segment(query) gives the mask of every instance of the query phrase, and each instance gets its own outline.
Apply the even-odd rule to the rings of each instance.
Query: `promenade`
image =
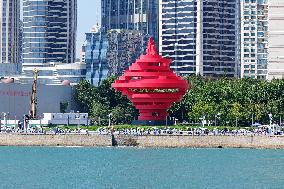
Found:
[[[187,135],[135,135],[113,134],[115,135],[107,134],[100,134],[96,133],[90,134],[34,134],[4,133],[0,135],[0,146],[70,146],[93,147],[123,146],[148,147],[155,148],[159,147],[180,148],[256,148],[279,149],[284,149],[284,136],[266,135],[220,135],[216,136],[212,135],[197,136]]]

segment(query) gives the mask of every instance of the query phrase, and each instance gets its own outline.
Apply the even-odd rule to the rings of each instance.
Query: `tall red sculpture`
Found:
[[[148,44],[147,51],[147,55],[141,55],[140,59],[139,59],[129,67],[129,70],[126,70],[123,76],[122,76],[112,84],[112,87],[121,92],[128,97],[139,111],[140,115],[138,120],[143,122],[160,122],[165,121],[168,114],[167,111],[175,101],[176,102],[180,101],[190,86],[187,81],[176,75],[169,67],[171,60],[163,57],[158,54],[153,40],[154,39],[150,38]]]

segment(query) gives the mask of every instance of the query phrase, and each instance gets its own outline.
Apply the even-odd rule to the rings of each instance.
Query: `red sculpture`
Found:
[[[167,111],[173,103],[181,100],[183,96],[189,88],[189,83],[178,76],[171,70],[169,66],[172,61],[169,59],[164,58],[157,53],[156,48],[154,42],[152,38],[150,38],[148,44],[147,50],[147,54],[142,56],[126,70],[123,76],[122,76],[112,84],[112,87],[121,92],[128,97],[139,111],[140,115],[138,119],[140,121],[165,121],[168,114]]]

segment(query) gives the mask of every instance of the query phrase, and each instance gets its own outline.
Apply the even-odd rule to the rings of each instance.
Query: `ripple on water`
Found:
[[[175,148],[138,148],[124,147],[114,148],[110,147],[98,148],[85,148],[71,146],[73,147],[0,147],[0,171],[1,177],[0,188],[69,188],[156,188],[228,188],[232,189],[247,188],[283,188],[284,184],[284,150],[236,149],[197,149]]]

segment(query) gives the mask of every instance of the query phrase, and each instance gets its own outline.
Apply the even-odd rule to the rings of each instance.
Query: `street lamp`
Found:
[[[226,126],[228,127],[230,122],[228,121],[226,121]]]
[[[166,116],[166,128],[168,125],[168,116]]]
[[[205,115],[204,115],[200,118],[202,125],[203,128],[205,125]]]
[[[4,124],[5,124],[4,127],[7,127],[7,113],[3,112]]]
[[[78,122],[77,127],[79,133],[80,123],[80,113],[81,112],[77,111],[78,116],[77,114],[77,116]]]
[[[177,124],[178,119],[176,117],[174,120],[174,125],[178,125]]]
[[[15,120],[14,118],[15,126],[15,131],[17,127],[16,117],[17,119],[16,115],[14,116]]]
[[[109,114],[108,115],[109,119],[109,123],[108,125],[110,128],[111,124],[111,116],[114,114],[111,113]]]
[[[67,115],[67,126],[69,129],[69,126],[70,122],[69,124],[70,120],[69,113]]]
[[[40,114],[39,118],[40,124],[40,128],[42,128],[42,116]]]
[[[268,114],[270,122],[270,128],[272,126],[272,122],[273,116],[271,113]],[[273,134],[274,132],[274,126],[273,128]]]
[[[217,119],[221,119],[220,118],[221,113],[217,113],[216,115],[215,113],[215,128],[217,125]]]
[[[1,131],[2,124],[1,121],[2,118],[0,113],[0,133]]]

